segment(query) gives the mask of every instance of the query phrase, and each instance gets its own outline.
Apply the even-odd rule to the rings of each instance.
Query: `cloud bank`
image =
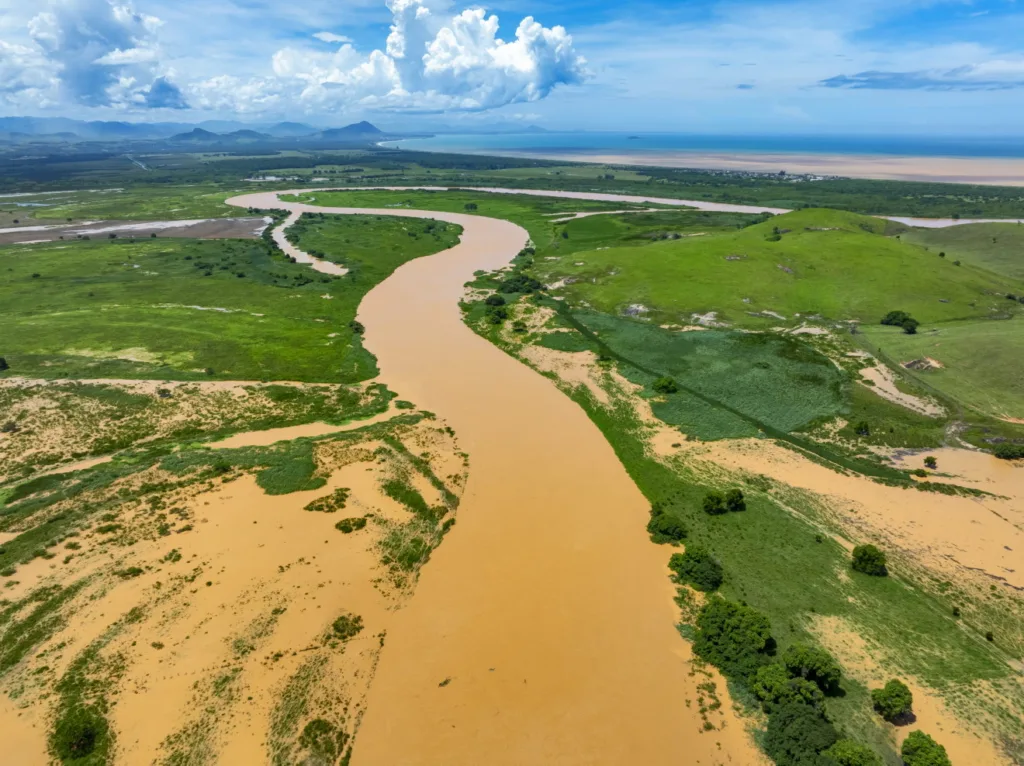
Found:
[[[383,47],[367,52],[359,51],[347,36],[326,30],[309,34],[309,46],[290,45],[267,57],[267,73],[249,78],[222,73],[183,83],[163,63],[167,58],[157,39],[162,20],[136,10],[129,0],[50,0],[48,8],[28,21],[28,46],[0,42],[0,102],[40,106],[72,105],[136,110],[193,108],[205,111],[248,113],[321,112],[335,110],[412,112],[478,111],[544,99],[559,85],[582,83],[589,76],[585,59],[575,50],[572,38],[562,26],[545,27],[528,15],[518,24],[511,39],[499,37],[499,18],[479,7],[454,12],[449,0],[386,0],[393,21]]]
[[[52,0],[48,9],[31,19],[27,28],[42,59],[37,63],[39,76],[48,78],[49,98],[89,107],[131,107],[186,108],[186,99],[159,65],[161,53],[156,41],[156,32],[162,23],[158,18],[136,12],[130,4],[116,4],[106,0]]]
[[[1024,61],[1007,61],[1003,60],[974,65],[966,65],[947,70],[930,70],[905,72],[893,71],[866,71],[851,76],[840,75],[823,80],[818,85],[830,88],[885,90],[973,91],[988,91],[1024,88]]]
[[[365,55],[333,33],[319,33],[314,36],[323,42],[344,42],[333,52],[301,47],[286,47],[272,56],[273,76],[248,80],[220,76],[195,85],[189,92],[196,103],[207,108],[244,112],[259,111],[271,104],[294,103],[307,111],[353,106],[371,110],[412,112],[481,111],[516,103],[534,102],[547,97],[557,85],[582,83],[588,76],[585,59],[575,51],[571,37],[561,25],[549,29],[527,16],[517,26],[514,39],[507,42],[499,37],[499,18],[478,7],[450,15],[444,0],[387,0],[393,18],[384,50],[376,49]]]

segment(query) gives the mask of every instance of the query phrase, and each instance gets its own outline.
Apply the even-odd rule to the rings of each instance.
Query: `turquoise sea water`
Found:
[[[506,152],[537,154],[599,153],[636,155],[694,151],[762,154],[767,153],[800,154],[919,156],[923,157],[1024,158],[1024,140],[1011,137],[964,138],[805,136],[725,136],[666,133],[537,132],[518,134],[454,134],[404,140],[387,144],[410,150],[500,154]]]

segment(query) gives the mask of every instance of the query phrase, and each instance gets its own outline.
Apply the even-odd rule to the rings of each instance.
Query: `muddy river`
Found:
[[[763,762],[741,722],[733,716],[721,678],[717,684],[725,713],[716,730],[703,733],[695,699],[700,676],[691,675],[688,646],[675,631],[676,610],[666,567],[668,550],[652,545],[644,532],[649,506],[595,425],[555,385],[476,335],[463,323],[457,303],[475,271],[504,267],[527,242],[527,232],[513,223],[476,216],[391,209],[326,208],[278,201],[276,192],[238,196],[229,203],[246,207],[435,218],[460,225],[465,230],[459,246],[407,263],[365,297],[357,318],[366,326],[365,345],[378,359],[382,382],[423,408],[437,413],[453,426],[470,457],[470,474],[456,526],[423,572],[415,596],[392,623],[354,754],[355,764],[755,764]]]

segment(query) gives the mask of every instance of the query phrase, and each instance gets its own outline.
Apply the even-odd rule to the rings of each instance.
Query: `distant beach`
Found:
[[[503,156],[603,164],[797,174],[873,179],[1024,186],[1024,145],[1010,140],[956,140],[861,139],[781,137],[751,138],[661,135],[635,137],[624,134],[576,134],[533,133],[504,135],[445,135],[422,139],[407,139],[393,144],[401,149]]]

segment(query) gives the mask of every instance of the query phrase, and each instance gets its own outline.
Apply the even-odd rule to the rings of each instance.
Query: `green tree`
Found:
[[[492,294],[486,298],[485,303],[489,306],[502,306],[506,305],[506,299],[499,294]]]
[[[912,335],[917,333],[917,330],[920,325],[918,321],[912,318],[908,318],[900,325],[905,334]]]
[[[835,659],[826,650],[799,644],[795,644],[787,649],[782,656],[782,662],[790,674],[795,677],[801,677],[815,684],[825,693],[833,693],[838,690],[841,677],[841,670]]]
[[[666,394],[673,394],[678,392],[678,386],[674,380],[670,377],[665,376],[659,378],[653,382],[652,387],[657,393]]]
[[[874,545],[868,544],[855,547],[852,556],[852,569],[873,576],[884,576],[888,575],[886,555]]]
[[[937,469],[937,459],[933,456],[929,456],[924,459],[924,464],[928,469],[935,470]]]
[[[884,766],[881,758],[868,747],[849,739],[841,739],[823,753],[828,758],[837,766]]]
[[[5,371],[9,370],[9,365],[7,361],[4,357],[0,357],[0,371]]]
[[[669,514],[658,503],[651,507],[651,515],[647,529],[652,541],[657,544],[677,543],[687,537],[687,529],[676,517]]]
[[[901,750],[901,756],[905,766],[951,766],[951,762],[944,747],[938,743],[928,735],[920,731],[915,731],[910,733],[904,741]]]
[[[723,580],[723,571],[721,566],[704,547],[696,544],[688,544],[684,553],[673,554],[669,563],[669,567],[676,575],[680,582],[688,584],[700,591],[709,592],[716,590],[721,584]]]
[[[694,652],[703,659],[719,668],[727,676],[744,680],[751,678],[761,666],[768,662],[767,652],[774,642],[771,636],[770,623],[766,615],[752,608],[714,596],[709,599],[699,614],[697,621],[697,634],[694,644]]]
[[[902,311],[890,311],[881,321],[881,325],[892,326],[902,326],[905,321],[911,318],[908,312]]]
[[[781,707],[770,715],[764,742],[765,750],[778,766],[818,766],[823,763],[819,755],[837,742],[839,737],[834,727],[821,713],[811,706],[797,703],[791,703]]]
[[[726,493],[725,501],[728,511],[733,512],[741,512],[746,510],[746,505],[743,493],[740,489],[731,489]]]
[[[728,512],[725,500],[721,494],[717,493],[708,493],[703,500],[703,510],[710,515],[722,515]]]
[[[771,713],[779,707],[792,703],[799,703],[819,707],[824,704],[824,695],[816,685],[802,678],[794,678],[782,664],[774,662],[758,669],[751,685],[752,690],[761,702],[765,713]]]
[[[911,715],[913,698],[911,690],[898,679],[891,679],[883,688],[871,690],[871,699],[875,710],[881,714],[884,719],[891,721],[897,721]]]

